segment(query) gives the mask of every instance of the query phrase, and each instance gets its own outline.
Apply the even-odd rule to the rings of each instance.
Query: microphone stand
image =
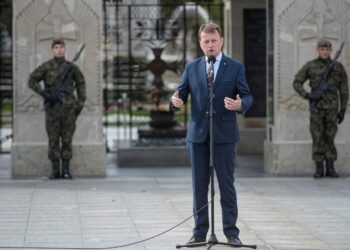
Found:
[[[197,247],[209,245],[208,246],[207,250],[210,250],[213,245],[222,245],[234,247],[243,247],[255,249],[258,247],[256,245],[236,244],[233,243],[219,242],[215,234],[214,225],[214,198],[215,194],[214,181],[214,170],[213,147],[214,140],[213,135],[213,120],[215,113],[213,106],[213,100],[214,96],[213,92],[214,82],[214,64],[216,60],[215,56],[209,56],[208,59],[209,64],[212,71],[211,77],[212,78],[208,79],[210,88],[209,89],[209,133],[210,139],[209,143],[210,159],[210,176],[211,198],[211,234],[207,242],[203,242],[187,244],[183,245],[176,245],[177,249],[184,247],[192,248]]]

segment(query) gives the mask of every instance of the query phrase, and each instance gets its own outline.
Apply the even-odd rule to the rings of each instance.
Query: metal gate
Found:
[[[104,133],[106,137],[108,150],[114,151],[120,145],[138,140],[138,127],[146,125],[150,122],[150,113],[155,110],[167,110],[170,96],[177,86],[186,63],[201,55],[197,33],[201,23],[212,21],[220,25],[223,30],[223,4],[203,1],[190,2],[184,1],[161,1],[157,0],[143,1],[122,1],[104,0],[103,5],[105,18],[104,23],[105,41],[104,52],[105,56],[104,67],[105,71],[104,102]],[[182,112],[175,113],[175,119],[180,126],[186,127],[187,122],[187,108]]]
[[[117,145],[130,142],[138,139],[137,128],[150,122],[150,110],[167,110],[169,96],[175,90],[185,64],[202,54],[198,45],[197,31],[200,25],[205,22],[212,21],[218,23],[223,29],[223,4],[218,1],[197,1],[193,2],[185,1],[152,0],[148,1],[136,0],[131,1],[103,0],[104,16],[104,83],[104,132],[109,150],[115,150]],[[12,69],[12,0],[2,0],[0,4],[0,141],[0,153],[9,152],[12,141],[10,137],[12,133],[12,98],[13,92]],[[186,127],[187,121],[187,108],[182,112],[176,114],[176,120],[181,127]]]
[[[5,0],[0,2],[0,153],[9,152],[11,144],[12,124],[12,58],[12,0]]]

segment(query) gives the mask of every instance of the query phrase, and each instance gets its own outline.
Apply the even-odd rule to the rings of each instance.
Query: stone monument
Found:
[[[85,76],[87,88],[87,100],[82,113],[77,120],[77,128],[73,140],[73,158],[71,162],[71,170],[74,176],[105,176],[105,146],[103,141],[102,112],[102,58],[103,21],[102,1],[88,0],[64,0],[60,1],[48,0],[13,0],[13,60],[14,64],[13,71],[14,78],[13,123],[12,172],[14,178],[24,177],[47,176],[51,169],[50,163],[47,156],[47,146],[48,142],[45,127],[45,117],[42,98],[29,89],[27,85],[29,74],[42,63],[52,58],[51,43],[53,38],[62,37],[66,42],[67,53],[65,58],[70,61],[82,43],[86,44],[85,50],[77,63]]]
[[[265,172],[276,174],[311,175],[316,169],[311,155],[312,143],[309,127],[309,104],[296,94],[293,88],[294,75],[306,62],[317,57],[315,49],[318,38],[328,38],[334,46],[332,57],[342,41],[349,41],[350,35],[350,2],[345,0],[332,1],[320,0],[309,1],[297,0],[274,0],[273,23],[274,36],[273,44],[274,64],[269,66],[274,66],[272,104],[273,112],[272,123],[268,124],[268,139],[264,142]],[[338,128],[336,140],[336,145],[338,152],[338,159],[335,163],[336,170],[341,174],[350,174],[350,168],[350,116],[348,107],[344,122]],[[345,66],[348,76],[350,72],[350,44],[347,42],[339,59]],[[308,83],[304,83],[307,89]]]

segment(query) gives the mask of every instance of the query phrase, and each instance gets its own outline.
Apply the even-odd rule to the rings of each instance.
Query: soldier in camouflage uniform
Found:
[[[49,179],[57,179],[59,178],[72,179],[69,163],[72,157],[72,140],[76,125],[76,120],[82,109],[86,98],[86,90],[84,77],[79,68],[74,63],[72,69],[65,79],[65,84],[72,86],[76,89],[76,96],[73,92],[63,93],[62,102],[58,101],[56,96],[51,92],[55,81],[62,72],[65,66],[72,63],[65,60],[65,42],[61,39],[55,39],[52,43],[52,49],[54,58],[42,64],[31,73],[28,83],[29,87],[44,98],[44,100],[50,104],[46,111],[46,128],[49,144],[48,156],[52,163],[52,172]],[[62,158],[62,175],[60,172],[60,161]],[[42,80],[44,84],[44,88],[39,84]]]
[[[324,176],[324,160],[326,163],[326,172],[325,176],[330,177],[339,177],[338,173],[334,170],[334,163],[337,159],[337,153],[334,141],[337,130],[337,124],[343,121],[348,101],[348,80],[346,72],[343,66],[340,62],[336,62],[335,66],[331,72],[327,83],[329,87],[335,86],[333,91],[327,91],[320,100],[316,101],[316,110],[310,112],[310,130],[313,142],[312,151],[312,155],[313,159],[316,163],[316,170],[313,178],[320,178]],[[332,46],[330,41],[322,39],[318,42],[316,50],[319,55],[317,59],[307,62],[296,75],[293,85],[296,92],[298,92],[302,97],[311,101],[315,101],[313,98],[312,91],[318,87],[320,83],[327,66],[331,61],[330,55],[332,51]],[[307,79],[311,88],[311,94],[303,88],[303,84]]]

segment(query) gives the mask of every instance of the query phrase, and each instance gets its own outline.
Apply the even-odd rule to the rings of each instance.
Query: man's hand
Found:
[[[80,114],[83,108],[83,106],[79,104],[75,107],[75,115],[77,118]]]
[[[177,108],[181,107],[184,103],[182,99],[179,97],[179,93],[177,90],[172,97],[171,101],[173,105]]]
[[[239,94],[236,95],[236,100],[231,98],[227,97],[224,98],[225,108],[229,110],[240,110],[242,105],[242,102],[240,98]]]
[[[345,109],[341,109],[338,113],[337,116],[338,120],[338,124],[342,123],[342,122],[344,119],[345,114],[346,110]]]

